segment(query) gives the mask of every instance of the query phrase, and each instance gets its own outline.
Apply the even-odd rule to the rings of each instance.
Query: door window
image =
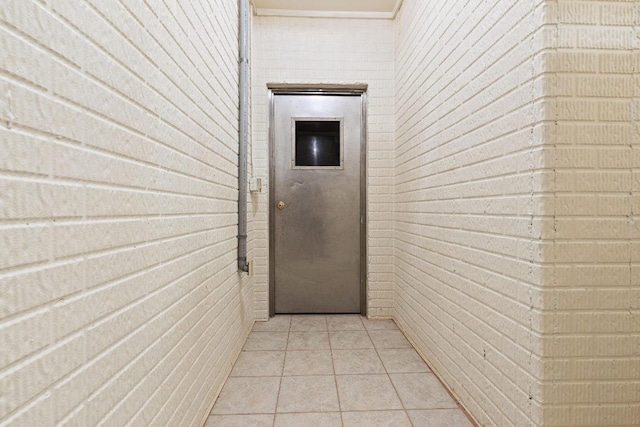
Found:
[[[295,118],[293,121],[292,167],[295,169],[315,168],[343,169],[342,119],[301,119]]]

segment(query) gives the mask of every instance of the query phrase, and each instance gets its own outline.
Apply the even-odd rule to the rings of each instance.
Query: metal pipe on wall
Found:
[[[239,150],[238,155],[239,159],[238,176],[239,191],[238,204],[238,270],[249,273],[249,265],[247,261],[247,161],[248,139],[248,93],[249,89],[248,84],[248,50],[249,0],[239,0],[239,80]]]

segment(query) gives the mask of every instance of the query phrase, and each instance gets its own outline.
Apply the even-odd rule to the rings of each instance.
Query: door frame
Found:
[[[268,126],[269,164],[269,192],[268,199],[269,207],[268,211],[269,219],[269,317],[275,316],[275,208],[275,127],[274,106],[276,95],[320,95],[343,96],[359,96],[361,103],[361,131],[360,154],[360,314],[366,316],[367,312],[367,207],[367,187],[366,183],[367,171],[367,136],[366,132],[367,128],[366,116],[367,98],[367,85],[360,85],[344,86],[340,85],[324,86],[311,86],[305,85],[301,86],[279,85],[267,85],[268,91],[269,119]]]

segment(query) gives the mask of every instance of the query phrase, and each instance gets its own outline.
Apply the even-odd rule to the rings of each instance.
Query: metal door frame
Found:
[[[275,209],[275,124],[274,109],[275,97],[279,95],[320,95],[343,96],[359,96],[361,103],[361,132],[360,155],[360,315],[367,315],[367,309],[366,293],[367,287],[367,197],[366,175],[367,170],[366,131],[366,109],[367,101],[366,86],[335,86],[323,88],[304,86],[268,85],[269,125],[269,195],[268,199],[269,209],[269,317],[275,316]]]

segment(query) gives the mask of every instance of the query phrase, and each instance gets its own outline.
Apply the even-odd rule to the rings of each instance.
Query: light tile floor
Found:
[[[471,427],[472,424],[394,323],[390,320],[370,320],[358,315],[279,315],[266,322],[256,323],[206,423],[206,427],[277,427],[296,426],[329,427],[422,426]]]

